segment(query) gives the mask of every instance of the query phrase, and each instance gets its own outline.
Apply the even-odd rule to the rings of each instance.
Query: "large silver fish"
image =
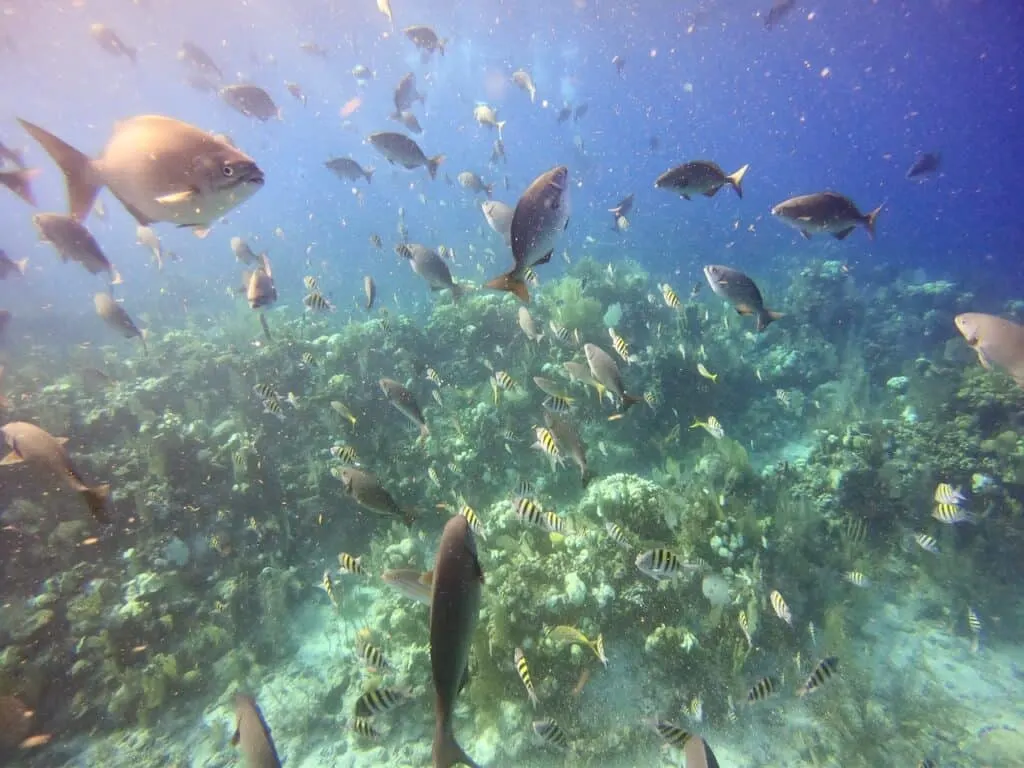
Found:
[[[106,186],[141,225],[164,221],[195,229],[202,235],[213,222],[248,199],[264,185],[264,174],[252,159],[223,140],[184,122],[158,115],[145,115],[130,118],[117,124],[99,159],[92,159],[39,126],[20,119],[21,125],[50,155],[65,175],[70,215],[81,222],[87,217],[100,190]]]
[[[619,369],[614,359],[599,347],[590,343],[584,345],[584,350],[591,375],[596,382],[614,395],[623,411],[637,403],[643,402],[643,398],[626,393]]]
[[[383,378],[379,380],[380,388],[389,402],[419,428],[421,439],[426,439],[430,434],[421,409],[413,393],[397,381],[389,378]]]
[[[757,286],[749,276],[737,270],[721,265],[706,265],[703,270],[708,283],[715,294],[729,301],[741,315],[754,315],[756,319],[756,331],[761,332],[772,322],[785,315],[765,308],[763,298]]]
[[[525,303],[529,303],[529,292],[523,278],[528,267],[549,262],[556,242],[563,231],[567,228],[571,211],[568,172],[567,166],[558,166],[537,177],[526,190],[516,205],[510,229],[510,240],[514,261],[514,269],[486,283],[486,287],[496,290],[512,292]]]
[[[409,243],[402,243],[395,247],[396,254],[408,260],[413,271],[425,280],[433,291],[450,289],[453,301],[458,301],[465,289],[455,283],[448,267],[443,258],[435,251],[421,244]]]
[[[866,214],[862,214],[854,203],[846,196],[829,191],[794,197],[775,205],[771,210],[771,214],[799,231],[805,239],[810,239],[812,233],[829,233],[839,240],[845,239],[858,225],[863,225],[873,240],[876,220],[884,206],[880,206]]]
[[[470,648],[478,617],[484,576],[478,559],[474,535],[467,519],[461,515],[454,515],[445,526],[435,563],[430,616],[430,649],[433,685],[436,693],[435,708],[436,722],[432,753],[434,768],[448,768],[459,763],[475,768],[480,768],[465,752],[455,738],[452,721],[456,698],[467,674]]]
[[[431,157],[427,157],[417,143],[402,134],[391,132],[377,132],[368,136],[368,142],[392,164],[397,164],[407,169],[414,169],[418,167],[426,167],[431,179],[436,178],[437,169],[445,158],[444,154]]]

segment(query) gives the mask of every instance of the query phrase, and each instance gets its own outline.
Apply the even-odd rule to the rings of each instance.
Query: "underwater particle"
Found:
[[[621,359],[629,365],[632,361],[629,352],[629,348],[627,342],[616,332],[614,328],[608,327],[608,332],[614,349]]]
[[[371,719],[366,717],[355,717],[352,721],[351,726],[352,730],[359,736],[367,739],[375,740],[379,738],[380,734],[373,726]]]
[[[937,484],[933,498],[935,503],[941,505],[952,505],[957,506],[966,502],[966,498],[961,491],[961,486],[954,487],[948,483],[942,483]]]
[[[388,712],[407,702],[411,694],[409,688],[389,687],[370,689],[360,696],[355,705],[355,717],[370,717]]]
[[[819,661],[805,682],[797,691],[797,695],[801,697],[815,691],[838,672],[839,659],[835,656],[828,656]]]
[[[769,596],[770,602],[776,615],[792,627],[792,614],[784,598],[778,590],[773,590]]]
[[[663,740],[669,745],[678,749],[684,749],[687,743],[693,738],[691,733],[677,725],[667,721],[661,720],[654,720],[651,724],[654,729]]]
[[[534,708],[536,708],[538,701],[531,678],[527,661],[524,653],[522,649],[517,646],[514,653],[514,662],[517,672],[527,691],[530,699]]]
[[[702,421],[695,419],[694,423],[690,425],[689,429],[702,428],[711,436],[716,440],[724,438],[724,429],[718,419],[712,415],[706,421]]]
[[[631,547],[626,534],[622,527],[616,523],[609,521],[605,523],[605,528],[610,539],[619,547],[628,551]]]
[[[545,719],[533,722],[532,727],[535,734],[542,740],[545,745],[550,746],[563,752],[569,748],[569,741],[567,736],[561,727],[551,718],[545,718]]]
[[[643,394],[643,398],[646,404],[653,410],[655,411],[658,400],[657,395],[651,391],[647,391]]]
[[[517,480],[513,489],[513,496],[517,498],[527,498],[533,496],[535,492],[534,484],[527,478],[522,477]],[[510,438],[506,433],[506,440],[514,439],[514,435]]]
[[[514,498],[512,502],[517,516],[525,522],[536,525],[544,525],[544,513],[541,505],[532,499],[524,496]]]
[[[959,506],[955,504],[945,504],[941,503],[935,505],[932,512],[932,517],[942,523],[952,525],[964,522],[975,523],[973,514]]]
[[[231,740],[232,746],[239,746],[245,757],[246,765],[250,768],[280,768],[281,764],[272,738],[270,729],[261,711],[253,697],[240,693],[235,696],[236,729]]]
[[[866,588],[870,586],[871,582],[864,574],[858,571],[847,571],[844,575],[844,579],[849,583],[859,588]]]
[[[385,584],[404,596],[408,598],[427,605],[431,602],[433,575],[432,571],[423,572],[412,569],[392,569],[382,572],[381,577]]]
[[[666,548],[656,548],[639,554],[635,561],[636,567],[643,573],[658,581],[668,580],[674,578],[682,573],[684,569],[693,568],[687,564],[683,563],[675,553]]]
[[[553,320],[549,320],[549,328],[552,334],[559,342],[566,343],[569,341],[571,335],[569,329],[565,326],[558,323],[552,319]]]
[[[39,233],[41,240],[52,245],[59,255],[62,262],[73,261],[79,263],[91,274],[107,272],[112,286],[122,283],[120,274],[108,259],[97,241],[84,225],[74,217],[51,213],[41,213],[33,215],[32,220]]]
[[[549,459],[552,472],[556,467],[564,465],[564,458],[561,456],[559,448],[552,432],[547,427],[535,427],[536,442],[530,447],[542,451]]]
[[[421,409],[413,393],[395,380],[388,378],[379,379],[379,385],[389,403],[416,425],[420,431],[420,440],[425,439],[431,435],[427,426]]]
[[[354,557],[347,553],[343,552],[338,554],[338,562],[340,567],[343,572],[355,575],[367,576],[368,574],[361,564],[361,557]]]
[[[940,552],[936,540],[931,536],[921,532],[914,534],[914,540],[920,548],[930,553],[938,555]]]
[[[370,242],[373,247],[378,250],[383,250],[383,241],[380,235],[376,233],[372,233],[370,237]]]
[[[593,642],[575,626],[560,625],[546,630],[545,637],[552,641],[561,645],[576,644],[588,647],[595,655],[606,669],[608,665],[608,660],[605,654],[604,648],[603,635],[599,634]]]
[[[335,590],[335,584],[331,577],[330,572],[325,569],[323,573],[322,579],[319,585],[327,595],[332,605],[336,611],[340,610],[339,602],[338,601]]]
[[[773,676],[766,676],[757,681],[748,692],[747,701],[751,703],[765,700],[779,691],[779,679]]]
[[[718,374],[712,374],[706,367],[703,363],[699,362],[696,365],[698,374],[704,378],[709,380],[713,383],[717,383]]]

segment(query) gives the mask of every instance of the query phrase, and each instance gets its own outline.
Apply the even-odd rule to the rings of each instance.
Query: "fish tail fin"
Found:
[[[376,168],[371,167],[364,169],[363,173],[366,180],[369,185],[372,181],[372,178]]]
[[[19,169],[3,175],[3,181],[4,185],[30,205],[36,208],[37,204],[31,188],[31,180],[40,172],[35,169]]]
[[[444,162],[446,155],[441,154],[427,159],[427,169],[431,179],[435,179],[439,166]]]
[[[474,768],[481,768],[465,752],[455,739],[454,735],[449,728],[444,730],[440,725],[435,736],[433,751],[433,760],[434,768],[449,768],[453,766],[462,764]]]
[[[507,273],[486,283],[484,287],[494,290],[511,292],[524,303],[530,303],[530,298],[528,288],[525,282],[520,278],[511,273]]]
[[[785,313],[776,312],[768,309],[764,309],[757,315],[756,330],[759,332],[765,330],[769,324],[785,316]]]
[[[60,168],[65,176],[69,206],[71,216],[79,221],[84,221],[93,205],[102,185],[96,183],[96,175],[89,157],[41,127],[19,118],[19,123],[43,148]]]
[[[875,227],[877,218],[883,209],[885,204],[885,202],[865,216],[865,226],[870,237],[874,240],[875,234]]]
[[[110,493],[110,485],[105,483],[86,488],[81,491],[83,497],[86,502],[93,517],[100,523],[108,523],[110,520],[107,507]]]
[[[742,188],[742,181],[750,166],[748,163],[732,174],[726,177],[728,182],[734,189],[739,197],[742,199],[743,195]]]
[[[20,260],[13,262],[19,273],[23,275],[26,271],[29,261],[28,257]]]
[[[642,397],[635,396],[624,393],[622,397],[622,411],[625,412],[632,406],[639,403],[644,402]]]

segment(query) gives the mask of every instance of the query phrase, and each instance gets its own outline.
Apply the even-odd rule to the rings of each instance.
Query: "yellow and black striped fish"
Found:
[[[536,287],[540,285],[539,277],[532,267],[528,267],[524,272],[524,279],[527,284],[532,287]]]
[[[543,515],[542,527],[546,530],[552,533],[564,533],[565,529],[565,523],[563,519],[553,511],[545,511]]]
[[[355,712],[356,717],[370,717],[387,712],[402,704],[409,698],[408,690],[392,687],[386,687],[369,690],[356,701]]]
[[[670,309],[678,309],[681,305],[679,297],[670,285],[665,283],[660,286],[661,293],[665,303]]]
[[[560,726],[551,718],[533,722],[533,730],[546,744],[563,751],[567,749],[569,745],[569,741],[567,736]]]
[[[326,593],[335,610],[339,610],[339,604],[335,593],[333,580],[331,578],[329,571],[324,570],[322,580],[320,586]]]
[[[391,667],[386,660],[382,651],[377,647],[368,642],[361,642],[359,650],[360,658],[372,669],[381,670],[388,669]]]
[[[265,411],[281,419],[284,419],[283,412],[280,400],[275,398],[269,398],[262,401]]]
[[[516,497],[513,501],[514,508],[518,517],[526,522],[536,525],[544,525],[544,512],[540,505],[532,499],[527,497]]]
[[[280,396],[274,385],[269,383],[257,383],[253,388],[257,395],[263,400],[276,400],[280,398]]]
[[[302,364],[308,367],[314,367],[316,364],[316,359],[312,353],[307,351],[302,354],[301,359]]]
[[[356,461],[357,457],[356,451],[352,446],[339,444],[331,446],[330,451],[331,456],[345,463],[352,463]]]
[[[553,320],[549,320],[549,327],[553,336],[563,343],[569,341],[571,335],[569,329]]]
[[[335,308],[332,303],[328,300],[318,291],[313,291],[304,298],[304,303],[306,307],[314,311],[334,311]]]
[[[645,574],[659,581],[672,578],[681,572],[683,566],[682,562],[674,552],[665,548],[658,548],[642,553],[637,556],[635,563],[638,569]]]
[[[559,414],[566,414],[571,408],[571,401],[565,397],[551,396],[547,396],[542,403],[542,407],[547,410]]]
[[[441,484],[437,470],[434,466],[430,466],[427,471],[428,477],[435,486],[440,486]]]
[[[950,483],[938,483],[933,496],[935,504],[945,504],[957,506],[965,502],[966,498],[959,487],[953,487]]]
[[[474,510],[468,504],[462,504],[458,513],[465,517],[474,533],[482,540],[486,540],[486,530],[482,521]]]
[[[502,370],[494,373],[493,379],[495,383],[500,389],[508,391],[516,388],[516,383],[508,373]]]
[[[686,745],[692,737],[692,734],[679,726],[667,721],[657,720],[653,724],[656,731],[663,740],[669,745],[678,749],[684,749]]]
[[[355,717],[352,722],[352,730],[358,735],[365,738],[374,739],[379,738],[379,732],[373,727],[372,722],[368,717]]]
[[[613,348],[623,361],[630,365],[632,363],[627,342],[620,336],[616,332],[613,328],[608,328],[608,332],[612,342]]]
[[[967,613],[967,621],[970,631],[976,636],[980,634],[982,630],[982,622],[972,607],[968,606]]]
[[[553,470],[556,464],[561,464],[562,460],[559,448],[552,432],[546,427],[535,427],[535,433],[537,439],[533,447],[540,449],[545,454],[550,458]]]
[[[609,521],[605,523],[605,528],[610,539],[619,547],[627,550],[631,548],[627,535],[619,524]]]
[[[773,590],[770,594],[770,602],[775,613],[781,619],[792,627],[792,614],[789,607],[781,594],[778,590]]]
[[[344,572],[357,575],[365,576],[367,573],[361,564],[361,557],[356,558],[347,553],[343,552],[338,555],[339,566]]]
[[[522,648],[516,647],[514,654],[514,661],[517,672],[527,691],[534,708],[536,708],[538,701],[531,678],[526,658]]]
[[[772,676],[766,676],[757,681],[749,691],[747,697],[748,702],[755,702],[765,700],[778,691],[779,683],[778,679]]]
[[[319,282],[317,277],[308,275],[303,277],[303,282],[304,286],[307,292],[314,292],[318,290],[319,286]]]
[[[821,659],[815,667],[805,682],[797,692],[797,696],[804,696],[818,689],[838,672],[839,659],[835,655]]]
[[[957,504],[947,503],[937,503],[934,508],[931,516],[942,523],[951,525],[963,522],[974,522],[973,515],[968,511]]]
[[[438,386],[440,386],[444,383],[437,371],[431,367],[426,368],[426,378]]]
[[[870,580],[862,573],[858,571],[849,571],[844,574],[844,580],[857,587],[862,588],[870,587]]]
[[[930,535],[923,533],[918,533],[914,535],[914,540],[920,548],[928,552],[936,555],[940,552],[936,540]]]

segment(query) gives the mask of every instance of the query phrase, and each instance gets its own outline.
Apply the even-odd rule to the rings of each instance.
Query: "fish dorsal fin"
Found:
[[[67,444],[69,442],[69,438],[65,437],[55,437],[55,439],[59,445],[63,446]]]

